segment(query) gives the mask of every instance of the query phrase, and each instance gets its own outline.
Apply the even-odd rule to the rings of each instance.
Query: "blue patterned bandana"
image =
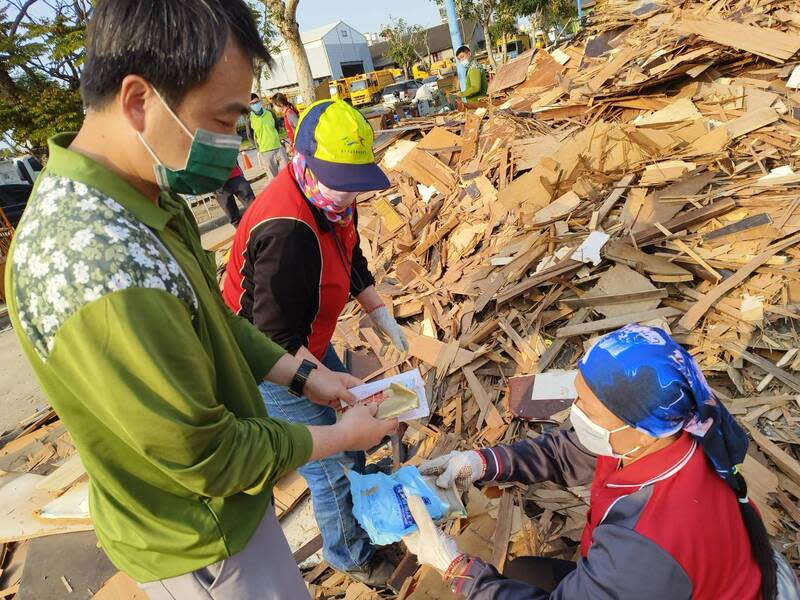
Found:
[[[629,325],[601,338],[586,354],[579,363],[578,367],[586,383],[601,402],[616,416],[632,427],[656,438],[666,437],[684,429],[695,438],[718,473],[737,493],[741,493],[741,478],[737,477],[738,466],[744,459],[748,443],[747,435],[723,405],[715,398],[702,373],[690,355],[661,329],[634,325]]]

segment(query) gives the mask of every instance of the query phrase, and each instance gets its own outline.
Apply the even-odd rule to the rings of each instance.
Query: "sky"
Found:
[[[417,24],[429,27],[440,23],[437,5],[431,0],[299,0],[297,18],[301,32],[341,20],[362,33],[378,32],[383,24],[388,24],[390,17],[405,19],[409,24]]]

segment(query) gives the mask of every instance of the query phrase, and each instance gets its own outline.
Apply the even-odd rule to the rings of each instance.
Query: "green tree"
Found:
[[[29,152],[41,158],[46,154],[46,139],[59,131],[77,130],[83,122],[83,111],[79,93],[80,71],[83,60],[86,22],[91,10],[91,2],[87,0],[9,0],[0,10],[0,129],[3,133],[3,139],[15,152]]]
[[[387,41],[388,47],[386,52],[389,57],[404,70],[406,78],[410,78],[410,71],[413,64],[418,55],[415,44],[415,37],[419,37],[420,26],[410,26],[403,18],[395,19],[390,17],[389,25],[382,25],[381,36]]]
[[[497,12],[494,20],[490,26],[490,38],[501,44],[501,65],[507,61],[507,45],[506,47],[507,38],[512,37],[517,33],[517,12],[511,6],[502,5]]]
[[[260,0],[248,0],[251,9],[255,20],[261,33],[265,45],[272,56],[276,55],[281,52],[280,35],[271,18],[271,13],[269,7]],[[255,86],[260,95],[262,92],[262,82],[264,71],[269,71],[270,65],[259,63],[256,68],[255,79]]]
[[[513,0],[513,3],[517,5],[515,9],[519,15],[530,16],[535,30],[539,29],[547,31],[555,27],[563,27],[569,22],[577,17],[577,10],[575,0]]]

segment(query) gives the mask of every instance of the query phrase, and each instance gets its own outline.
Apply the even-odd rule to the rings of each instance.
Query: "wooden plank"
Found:
[[[616,184],[612,191],[597,211],[597,221],[598,225],[602,225],[603,221],[608,214],[627,191],[634,181],[636,177],[635,173],[624,176],[617,184]]]
[[[273,488],[273,496],[275,503],[276,515],[280,518],[289,511],[308,493],[309,489],[305,480],[297,471],[293,471],[280,479]]]
[[[497,300],[498,305],[506,302],[552,279],[576,270],[584,266],[582,262],[570,259],[566,259],[557,264],[531,276],[521,282],[515,286],[498,295]]]
[[[663,282],[672,282],[693,281],[693,276],[689,271],[663,258],[640,251],[619,240],[612,240],[603,248],[606,258],[631,267],[638,271],[646,273],[652,281]]]
[[[693,33],[705,39],[727,46],[755,54],[775,61],[782,62],[789,59],[800,50],[800,35],[738,23],[715,16],[705,14],[702,19],[697,19],[684,15],[672,28],[685,32]]]
[[[765,213],[760,213],[755,215],[749,216],[733,223],[703,235],[702,238],[703,242],[711,241],[729,235],[742,232],[746,230],[764,225],[771,224],[772,220],[769,214]]]
[[[322,534],[319,534],[293,553],[293,557],[297,565],[300,564],[312,556],[322,548]]]
[[[409,343],[409,354],[421,360],[433,368],[438,364],[440,355],[445,349],[446,344],[434,338],[418,334],[409,328],[401,327]],[[450,366],[450,371],[456,370],[470,363],[476,358],[473,352],[460,348],[457,353]]]
[[[800,241],[800,234],[796,234],[771,246],[739,269],[736,273],[719,284],[707,293],[697,302],[693,305],[679,321],[677,325],[685,331],[692,331],[697,323],[705,314],[720,298],[739,285],[750,275],[770,258],[779,252],[788,248]]]
[[[534,55],[535,49],[531,49],[522,53],[516,58],[504,64],[499,66],[496,76],[492,80],[489,84],[487,93],[491,95],[503,90],[517,85],[523,82],[526,78],[531,61]]]
[[[679,231],[691,226],[711,219],[722,215],[735,209],[737,203],[731,198],[723,198],[713,202],[705,207],[684,212],[678,215],[666,222],[662,222],[663,226],[672,231]],[[634,239],[636,243],[640,248],[657,242],[665,237],[661,231],[653,225],[634,234]]]
[[[609,305],[626,304],[644,301],[665,298],[669,297],[667,289],[657,289],[650,291],[636,292],[624,294],[615,294],[592,297],[585,296],[577,298],[570,298],[559,300],[571,308],[590,307]]]
[[[92,525],[84,522],[61,522],[57,520],[46,520],[37,519],[34,514],[51,501],[52,495],[45,491],[36,489],[37,484],[45,478],[43,476],[29,473],[13,473],[0,475],[0,505],[4,508],[0,517],[0,543],[17,541],[72,531],[84,531],[92,529]]]
[[[492,428],[502,427],[505,424],[498,410],[494,405],[472,369],[465,366],[462,370],[475,400],[481,409],[481,414],[484,415],[487,425]],[[483,419],[479,418],[476,428],[480,429],[482,424]]]
[[[497,524],[493,538],[492,563],[499,572],[502,572],[506,560],[514,513],[514,498],[512,488],[505,488],[499,506],[498,513]]]
[[[688,173],[672,184],[663,189],[646,196],[642,205],[635,214],[630,212],[632,207],[626,207],[625,217],[627,222],[632,224],[632,230],[637,234],[652,227],[657,221],[673,230],[681,229],[671,227],[667,223],[680,212],[683,207],[688,203],[688,199],[682,202],[673,200],[675,198],[686,198],[696,195],[708,185],[718,174],[714,171],[708,171],[699,174],[695,172]]]
[[[753,425],[747,422],[739,420],[739,422],[748,432],[753,440],[757,443],[760,448],[776,465],[785,475],[795,483],[800,485],[800,463],[764,435]]]
[[[436,231],[429,235],[417,245],[413,253],[415,256],[420,257],[443,238],[447,234],[455,228],[462,221],[458,215],[453,215],[445,224],[436,229]]]
[[[43,490],[53,493],[59,493],[65,490],[84,476],[87,473],[77,453],[69,458],[60,466],[37,484],[36,489]]]
[[[385,227],[394,234],[405,225],[405,221],[397,212],[388,201],[385,197],[378,197],[373,202],[373,207],[382,220]]]
[[[739,137],[773,123],[779,119],[780,115],[772,108],[767,107],[748,113],[740,117],[724,124],[731,138]]]
[[[671,307],[667,307],[615,317],[603,319],[578,325],[569,325],[559,328],[556,332],[556,338],[563,338],[569,337],[613,329],[632,323],[636,323],[655,319],[672,317],[681,314],[680,310]]]
[[[476,116],[474,112],[469,112],[466,117],[464,127],[463,137],[461,139],[462,150],[460,159],[462,163],[470,160],[475,157],[477,151],[478,141],[478,137],[481,121],[481,117]]]
[[[800,392],[800,378],[797,377],[778,367],[770,361],[756,354],[749,352],[744,345],[737,342],[730,341],[726,341],[719,344],[724,348],[734,354],[735,357],[740,357],[757,366],[796,391]]]

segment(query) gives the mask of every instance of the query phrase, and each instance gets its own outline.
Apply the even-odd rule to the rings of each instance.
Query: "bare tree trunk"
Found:
[[[301,40],[298,24],[296,20],[296,13],[299,0],[262,0],[268,9],[276,27],[284,39],[295,67],[299,89],[305,103],[310,103],[316,100],[314,82],[307,54]]]
[[[501,40],[502,49],[501,60],[501,64],[505,64],[507,61],[507,56],[508,52],[507,45],[507,35],[503,32]]]
[[[316,100],[314,80],[308,58],[304,47],[300,38],[299,27],[295,21],[292,25],[292,31],[283,34],[291,57],[295,67],[299,88],[305,104],[307,105]]]
[[[497,69],[497,65],[495,60],[494,53],[493,42],[491,38],[490,29],[491,22],[487,20],[486,22],[482,22],[482,26],[484,30],[486,45],[488,52],[488,58],[493,71],[496,73]]]

